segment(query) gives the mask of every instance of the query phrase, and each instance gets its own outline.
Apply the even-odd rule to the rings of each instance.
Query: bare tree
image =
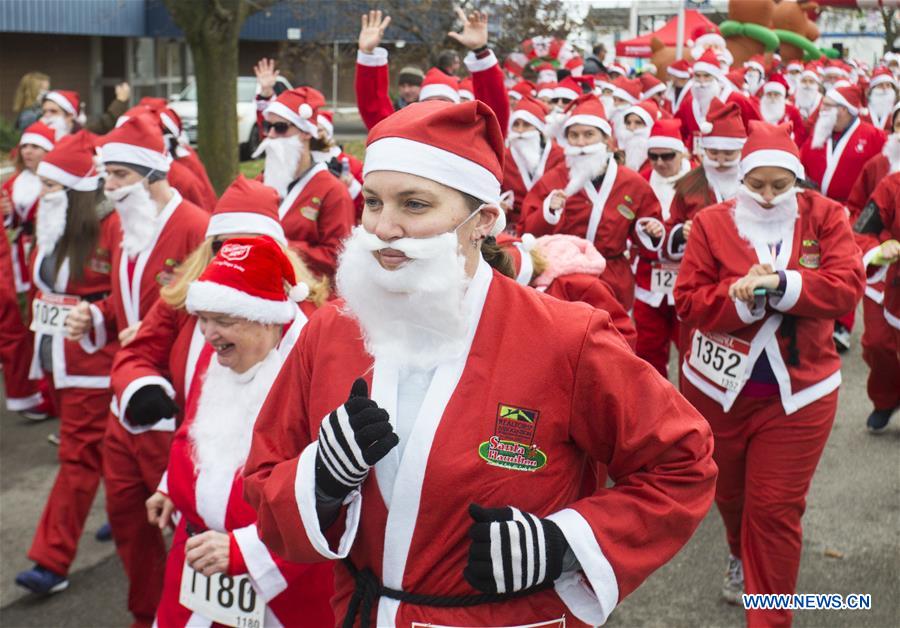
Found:
[[[231,183],[238,171],[238,145],[236,113],[239,33],[244,22],[249,15],[274,4],[276,0],[163,0],[175,24],[183,31],[193,56],[197,85],[198,129],[199,151],[214,187],[219,194]]]
[[[885,50],[892,50],[895,41],[900,33],[898,33],[898,20],[900,17],[896,7],[881,7],[879,10],[883,21],[885,32],[885,38],[886,46]]]

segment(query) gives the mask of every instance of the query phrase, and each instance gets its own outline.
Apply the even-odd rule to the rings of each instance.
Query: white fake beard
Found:
[[[25,218],[31,208],[38,199],[41,191],[41,185],[40,178],[32,171],[24,169],[19,174],[13,182],[11,198],[15,211],[20,217]]]
[[[63,137],[70,133],[69,127],[64,117],[56,115],[52,116],[44,116],[39,120],[54,130],[55,134],[55,140],[58,141]]]
[[[798,215],[798,206],[797,195],[800,189],[794,188],[779,195],[773,199],[773,207],[769,209],[763,208],[760,204],[762,197],[742,185],[738,189],[733,215],[734,222],[741,237],[753,245],[772,245],[783,241],[788,234]]]
[[[745,87],[749,95],[754,95],[762,85],[762,77],[757,71],[748,72],[745,76]]]
[[[563,137],[564,124],[568,117],[568,116],[565,112],[554,110],[547,114],[546,115],[546,134],[548,138],[554,138],[558,140]]]
[[[819,91],[817,87],[807,87],[800,84],[797,88],[795,95],[795,104],[805,117],[809,116],[813,107],[815,107]]]
[[[194,420],[189,429],[197,477],[198,509],[201,495],[213,495],[226,496],[230,495],[235,473],[243,467],[249,453],[256,418],[281,367],[281,361],[277,352],[273,350],[260,362],[244,373],[239,374],[220,364],[216,358],[212,358],[205,374]]]
[[[883,149],[883,153],[889,161],[890,167],[890,173],[900,172],[900,132],[896,132],[889,135]]]
[[[134,184],[122,187],[107,193],[107,197],[111,199],[119,215],[123,233],[122,246],[129,257],[134,257],[143,251],[150,245],[157,228],[158,209],[157,205],[151,198],[142,180]]]
[[[298,134],[291,137],[265,138],[254,153],[254,157],[265,152],[265,163],[263,175],[263,183],[276,190],[281,198],[286,197],[288,185],[296,178],[297,171],[304,149],[304,145]]]
[[[623,129],[620,134],[619,145],[625,152],[626,167],[635,171],[638,171],[647,159],[650,130],[647,126],[636,131],[630,131],[627,129]]]
[[[523,161],[527,167],[529,176],[534,173],[542,156],[541,135],[538,129],[521,133],[509,132],[507,139],[507,143],[512,154],[519,160]]]
[[[608,116],[614,111],[615,107],[613,97],[610,95],[602,95],[599,97],[604,107],[604,113]]]
[[[739,163],[736,159],[735,164],[730,166],[724,171],[717,170],[717,163],[704,155],[702,161],[707,181],[717,190],[724,200],[733,198],[737,192],[740,185],[739,172]]]
[[[36,232],[36,237],[39,248],[47,254],[55,250],[56,245],[65,231],[67,219],[68,197],[66,190],[58,190],[46,194],[41,198],[37,209]]]
[[[779,123],[784,118],[786,107],[786,103],[784,98],[774,101],[764,96],[760,102],[760,111],[763,118],[767,123],[775,125]]]
[[[837,119],[837,110],[833,108],[829,112],[821,111],[816,121],[813,132],[811,143],[812,148],[817,149],[824,147],[828,139],[832,136]]]
[[[697,103],[699,111],[704,119],[705,119],[712,101],[715,98],[721,93],[721,87],[717,81],[713,81],[705,84],[694,83],[691,88],[693,98]]]
[[[669,177],[662,177],[655,169],[651,171],[649,182],[660,204],[664,221],[669,219],[671,204],[674,198],[675,192],[675,184],[691,169],[689,160],[685,158],[682,161],[682,169],[677,173]]]
[[[337,294],[345,300],[345,312],[359,322],[366,350],[377,360],[389,360],[403,367],[430,371],[441,363],[461,356],[466,350],[468,312],[464,303],[464,297],[469,281],[455,231],[430,238],[405,238],[391,242],[385,242],[358,224],[344,242],[336,273]],[[411,259],[394,271],[382,268],[373,253],[386,248],[401,250]]]
[[[613,129],[625,128],[624,120],[626,111],[630,106],[628,105],[618,107],[614,107],[609,117],[609,121]]]
[[[569,173],[569,181],[564,191],[567,196],[575,193],[580,190],[589,182],[605,173],[608,166],[609,158],[608,149],[604,142],[581,147],[567,146],[565,150],[565,158]]]
[[[795,94],[799,86],[799,77],[795,75],[788,73],[785,77],[788,84],[789,91],[791,94]]]
[[[892,90],[888,91],[880,90],[873,90],[868,99],[868,106],[871,112],[880,119],[884,119],[885,116],[889,114],[895,103],[896,99],[896,93]]]

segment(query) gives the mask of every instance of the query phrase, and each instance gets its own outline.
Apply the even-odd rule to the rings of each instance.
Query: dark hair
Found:
[[[100,234],[100,221],[97,211],[97,207],[104,197],[102,188],[95,191],[76,191],[71,189],[67,191],[68,205],[65,230],[59,241],[56,251],[56,273],[58,273],[63,261],[68,258],[71,275],[75,281],[79,281],[83,278],[85,266],[89,257],[93,252]]]
[[[605,50],[605,44],[601,43],[600,43],[592,47],[592,54],[596,56],[597,56],[602,52]]]
[[[459,61],[459,55],[455,50],[449,49],[441,50],[436,58],[436,67],[448,74],[452,73],[449,69],[453,64]]]
[[[715,203],[715,198],[710,198],[708,181],[702,166],[701,166],[693,169],[675,183],[675,194],[682,196],[689,196],[703,193],[705,200],[704,205],[709,205]]]
[[[493,236],[489,236],[481,242],[481,253],[486,262],[493,268],[502,274],[512,279],[516,278],[515,266],[510,256],[497,244],[496,240]],[[481,200],[471,195],[460,192],[464,197],[467,208],[470,213],[476,210],[483,204]]]

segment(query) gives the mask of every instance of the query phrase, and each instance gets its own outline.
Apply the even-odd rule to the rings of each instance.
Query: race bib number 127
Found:
[[[264,628],[265,604],[254,588],[248,576],[229,576],[225,574],[215,574],[209,578],[194,570],[185,562],[182,575],[179,601],[183,606],[216,623],[236,628]]]
[[[744,381],[744,375],[749,365],[750,343],[727,334],[711,332],[705,334],[697,330],[693,335],[689,365],[713,382],[730,391],[739,392]]]

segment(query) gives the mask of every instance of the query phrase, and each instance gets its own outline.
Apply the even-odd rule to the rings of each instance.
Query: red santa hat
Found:
[[[676,118],[658,119],[652,126],[651,133],[647,145],[648,150],[653,148],[670,149],[682,153],[688,152],[682,140],[681,127],[681,120]]]
[[[693,63],[692,68],[693,73],[701,72],[705,72],[712,75],[720,80],[724,77],[716,55],[712,50],[708,49]]]
[[[536,127],[541,133],[545,133],[546,129],[546,115],[548,111],[547,105],[541,101],[530,96],[524,96],[516,105],[515,109],[511,112],[509,121],[510,129],[516,120],[522,120]]]
[[[637,104],[641,99],[641,82],[637,79],[629,79],[623,76],[616,78],[613,82],[613,96],[621,99],[631,104]]]
[[[623,77],[627,77],[628,73],[627,69],[624,66],[617,62],[615,62],[607,67],[608,72],[611,77],[614,73],[619,74]]]
[[[106,134],[101,141],[101,158],[104,164],[117,163],[131,164],[148,168],[157,172],[166,173],[169,169],[169,162],[167,158],[167,153],[158,120],[151,112],[127,119],[125,123]]]
[[[533,96],[536,94],[535,85],[529,81],[522,80],[515,84],[509,91],[509,96],[517,101],[524,96]]]
[[[584,63],[583,58],[579,55],[575,55],[566,62],[564,68],[569,70],[572,76],[579,76],[583,73]]]
[[[686,59],[683,58],[675,61],[667,67],[667,73],[677,78],[685,79],[690,78],[692,67]]]
[[[812,62],[806,64],[805,68],[801,74],[801,78],[806,77],[812,78],[818,82],[818,83],[822,83],[818,70],[819,66]]]
[[[605,89],[613,90],[613,86],[611,82],[608,74],[604,73],[599,73],[594,75],[594,88],[597,89],[598,87],[601,91]]]
[[[800,159],[800,153],[795,143],[791,138],[792,129],[790,124],[773,125],[760,121],[751,121],[749,137],[743,147],[741,156],[740,171],[742,178],[757,167],[770,166],[780,167],[790,171],[799,179],[804,178],[805,174]]]
[[[727,45],[717,26],[713,24],[697,26],[692,33],[691,38],[692,43],[691,46],[715,46],[723,48]]]
[[[845,78],[850,76],[850,66],[839,60],[828,60],[822,69],[823,75],[832,76],[837,76]]]
[[[43,100],[48,100],[56,104],[67,113],[74,116],[78,116],[80,105],[80,98],[77,92],[69,90],[53,90],[44,95]]]
[[[788,89],[788,85],[786,80],[782,74],[773,74],[763,86],[763,94],[774,92],[781,94],[782,96],[786,96]]]
[[[743,64],[744,67],[750,69],[755,69],[760,72],[764,77],[766,73],[765,62],[763,55],[759,54],[753,56]]]
[[[546,82],[537,84],[537,98],[546,98],[553,99],[557,85],[557,82]]]
[[[139,100],[138,105],[147,107],[155,111],[160,111],[168,107],[168,102],[165,98],[144,96]]]
[[[318,112],[316,120],[317,120],[317,125],[324,130],[325,139],[329,140],[334,137],[333,111],[323,109]]]
[[[444,98],[449,100],[454,103],[460,103],[460,98],[458,87],[458,81],[456,77],[447,74],[435,67],[430,69],[426,74],[420,89],[419,101],[423,101],[430,98]]]
[[[497,245],[510,257],[516,275],[515,280],[521,285],[528,286],[534,276],[534,267],[531,252],[535,246],[536,238],[531,234],[526,233],[520,238],[506,234],[500,234],[497,238]]]
[[[577,99],[582,93],[580,85],[571,77],[567,77],[560,81],[554,91],[554,98],[556,99],[563,98],[561,99],[573,100]]]
[[[634,114],[640,118],[648,129],[652,128],[654,124],[660,117],[660,110],[654,101],[643,101],[636,105],[633,105],[625,110],[625,118],[630,114]]]
[[[597,97],[592,94],[585,94],[580,97],[569,105],[566,110],[570,114],[564,125],[565,129],[577,124],[581,124],[598,128],[608,136],[612,135],[611,127],[606,118],[606,114],[603,104]]]
[[[71,190],[90,192],[97,190],[99,183],[99,178],[94,161],[94,150],[95,146],[93,137],[87,130],[82,130],[77,133],[65,136],[56,143],[52,150],[47,153],[39,164],[36,171],[37,175],[54,181]]]
[[[251,233],[269,236],[283,245],[288,245],[278,214],[280,200],[275,189],[258,181],[239,175],[219,199],[209,220],[205,236],[207,238],[223,235],[241,233]]]
[[[858,86],[847,83],[844,85],[836,85],[826,92],[825,97],[834,101],[839,105],[844,107],[854,116],[858,115],[862,107],[863,99],[861,91]]]
[[[267,119],[270,114],[280,116],[304,132],[314,137],[318,137],[318,129],[316,125],[317,110],[326,104],[324,97],[318,90],[308,87],[300,87],[284,91],[271,103],[265,108],[264,115]]]
[[[182,134],[183,125],[180,117],[175,110],[168,107],[165,107],[159,110],[159,119],[164,131],[176,137]]]
[[[235,238],[227,240],[199,278],[190,284],[185,303],[186,309],[192,314],[199,312],[214,312],[265,324],[285,324],[293,321],[299,310],[295,302],[304,300],[309,295],[309,288],[303,283],[298,284],[292,264],[278,243],[268,236],[249,238]],[[291,287],[288,294],[285,290],[285,283]]]
[[[897,82],[889,68],[882,66],[876,68],[869,83],[869,89],[881,84],[887,83],[891,85],[895,88],[897,88]]]
[[[798,60],[793,60],[787,63],[786,69],[789,73],[791,70],[804,71],[804,65],[802,61]]]
[[[460,99],[475,100],[474,91],[474,85],[471,77],[462,78],[458,83],[458,91]]]
[[[483,102],[476,100],[464,103],[424,102],[405,107],[378,123],[369,132],[363,170],[363,177],[374,171],[392,171],[410,174],[432,180],[491,204],[499,204],[505,148],[503,135],[493,111]],[[502,232],[505,222],[502,211],[491,235]]]
[[[649,72],[643,72],[639,78],[641,85],[641,100],[645,100],[658,93],[666,92],[666,85]]]
[[[536,69],[538,83],[545,83],[556,82],[557,78],[557,74],[555,68],[550,63],[546,62],[540,64]]]
[[[143,115],[151,115],[158,118],[158,111],[150,108],[145,105],[139,104],[127,110],[116,119],[114,127],[117,128],[121,126],[131,119]]]
[[[739,150],[745,145],[747,134],[741,118],[740,108],[736,102],[723,103],[717,99],[713,99],[705,122],[701,123],[701,146],[708,149],[721,150]]]
[[[54,129],[40,121],[37,121],[28,126],[23,133],[18,142],[18,146],[29,144],[37,146],[47,151],[51,151],[54,147],[56,141]]]

